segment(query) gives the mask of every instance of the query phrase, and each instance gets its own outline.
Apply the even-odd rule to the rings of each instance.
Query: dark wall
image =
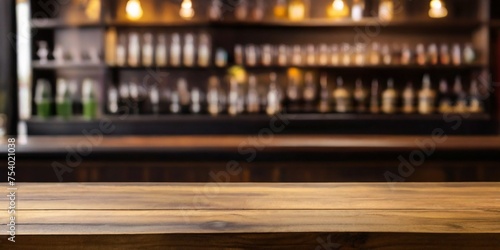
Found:
[[[6,112],[8,119],[7,134],[16,134],[15,127],[17,115],[17,104],[16,77],[15,46],[15,0],[2,0],[0,3],[0,88],[2,95],[0,98],[1,104],[4,107],[2,112]]]

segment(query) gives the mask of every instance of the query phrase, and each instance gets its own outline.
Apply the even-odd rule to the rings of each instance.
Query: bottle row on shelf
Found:
[[[61,45],[57,43],[54,47],[54,51],[50,52],[47,41],[38,41],[38,47],[37,54],[39,61],[41,65],[47,64],[51,62],[50,55],[52,55],[53,61],[56,64],[62,65],[66,63],[73,63],[78,64],[86,62],[90,64],[97,64],[101,63],[101,56],[99,50],[93,46],[89,46],[85,51],[81,51],[77,48],[65,48]]]
[[[87,78],[83,80],[81,91],[78,90],[78,82],[74,80],[72,82],[62,78],[58,78],[56,85],[55,98],[53,96],[52,85],[47,79],[38,79],[36,85],[34,101],[36,108],[36,114],[38,118],[46,119],[54,116],[67,120],[75,116],[81,115],[85,120],[92,120],[97,118],[99,108],[96,87],[96,81],[93,79]]]
[[[460,77],[456,77],[452,92],[446,80],[442,80],[439,85],[439,91],[435,91],[432,87],[429,75],[423,77],[422,88],[417,92],[409,82],[402,92],[397,90],[392,79],[387,80],[387,87],[383,89],[378,80],[373,79],[370,88],[366,88],[362,80],[358,78],[351,89],[344,82],[342,77],[338,77],[335,82],[329,83],[327,74],[322,74],[319,78],[319,84],[312,72],[307,72],[303,80],[296,74],[289,74],[288,83],[284,86],[278,83],[278,77],[277,73],[271,73],[267,81],[259,82],[257,76],[249,75],[248,80],[242,81],[235,77],[230,77],[228,81],[228,88],[224,87],[219,78],[215,76],[209,78],[207,87],[204,91],[198,87],[188,85],[187,79],[179,78],[174,88],[156,85],[146,87],[139,85],[138,81],[123,82],[116,87],[112,85],[108,91],[108,100],[107,109],[110,114],[117,114],[124,112],[130,112],[134,114],[202,114],[207,113],[211,115],[226,114],[234,116],[242,114],[264,114],[273,115],[284,109],[292,113],[351,113],[394,114],[398,113],[409,114],[418,113],[424,115],[436,113],[484,113],[484,99],[477,80],[471,81],[469,92],[465,91]]]

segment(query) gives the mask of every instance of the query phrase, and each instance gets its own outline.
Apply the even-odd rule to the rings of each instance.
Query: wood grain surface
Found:
[[[168,136],[142,137],[138,136],[106,137],[93,136],[53,137],[36,136],[17,139],[17,153],[66,153],[68,147],[74,147],[90,145],[93,153],[106,152],[220,152],[238,153],[238,147],[264,147],[266,152],[305,152],[309,151],[316,152],[320,151],[329,152],[378,151],[410,150],[419,149],[422,143],[433,139],[430,133],[429,136],[385,136],[365,135],[361,136],[301,135],[290,136],[286,135],[278,135],[260,138],[256,135],[250,136]],[[437,150],[446,151],[482,151],[487,150],[500,151],[500,136],[448,136],[434,140]],[[0,148],[6,151],[6,139],[2,138],[0,142]]]
[[[241,233],[299,233],[322,232],[451,233],[500,233],[500,183],[399,183],[392,185],[383,183],[263,184],[252,183],[242,184],[217,183],[197,184],[184,183],[148,184],[133,184],[129,183],[115,184],[98,183],[90,184],[32,184],[22,183],[18,185],[17,218],[19,235],[74,235],[180,234]],[[7,222],[7,213],[0,213],[0,222]],[[4,195],[0,200],[3,206],[8,202]]]

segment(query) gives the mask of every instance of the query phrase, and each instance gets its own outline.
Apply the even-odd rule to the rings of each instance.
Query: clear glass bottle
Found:
[[[135,32],[130,32],[132,33],[129,33],[128,55],[128,65],[134,67],[135,67],[139,66],[140,60],[140,47],[139,34]]]
[[[382,47],[381,53],[382,55],[382,60],[385,65],[391,65],[392,63],[392,56],[390,48],[388,44],[384,44]]]
[[[363,17],[364,14],[365,4],[364,0],[353,0],[351,11],[351,16],[352,20],[356,21],[360,21]]]
[[[416,99],[415,92],[413,87],[413,83],[409,82],[406,86],[403,92],[403,103],[402,112],[405,114],[410,114],[415,113],[415,97]]]
[[[432,65],[437,65],[439,61],[438,47],[437,46],[434,42],[433,44],[430,44],[428,50],[429,60]]]
[[[240,0],[239,4],[236,5],[235,12],[235,18],[240,21],[243,21],[247,19],[248,15],[248,1],[246,0]]]
[[[336,83],[336,89],[335,89],[333,94],[335,101],[335,111],[338,113],[345,113],[350,112],[351,108],[351,96],[348,90],[345,88],[343,80],[341,77],[338,77]]]
[[[269,89],[267,95],[267,102],[266,113],[271,116],[275,115],[281,111],[281,105],[280,90],[277,81],[277,74],[273,72],[273,73],[270,74],[270,80]]]
[[[303,64],[302,51],[302,49],[300,45],[294,45],[292,51],[292,64],[296,66],[299,66]]]
[[[458,75],[455,80],[454,86],[453,89],[454,95],[456,96],[456,100],[454,106],[454,112],[459,113],[468,113],[467,98],[466,92],[463,89],[463,87],[461,79]]]
[[[342,56],[342,65],[347,66],[351,65],[352,53],[350,44],[346,43],[343,44],[342,45],[342,52],[341,50]]]
[[[213,116],[215,116],[222,112],[221,101],[220,88],[220,84],[219,80],[217,76],[211,76],[209,79],[208,83],[207,94],[207,109],[209,114]]]
[[[257,65],[258,56],[257,47],[253,44],[248,44],[245,49],[245,55],[246,63],[247,65],[252,67]]]
[[[39,58],[40,64],[46,64],[48,61],[49,50],[48,49],[48,43],[45,41],[39,41],[38,44],[39,50],[38,48],[37,55]]]
[[[183,62],[184,66],[189,67],[190,67],[194,66],[195,62],[195,44],[194,39],[195,41],[194,35],[190,33],[189,33],[187,34],[186,34],[184,39],[183,54]]]
[[[376,114],[380,113],[380,102],[379,89],[379,85],[378,80],[374,79],[373,81],[372,79],[370,98],[370,112],[374,114]]]
[[[217,20],[221,19],[222,15],[222,11],[223,3],[222,4],[221,0],[212,0],[210,6],[208,7],[208,11],[207,15],[210,21],[211,20]]]
[[[228,54],[225,49],[221,48],[218,48],[216,51],[215,65],[218,67],[225,67],[227,66],[228,58]]]
[[[304,107],[304,111],[310,113],[310,112],[314,112],[317,106],[317,88],[313,73],[311,72],[306,72],[305,77],[303,92]]]
[[[424,75],[422,83],[422,88],[419,92],[418,96],[419,100],[418,107],[418,112],[421,114],[426,115],[434,113],[435,109],[435,104],[436,94],[434,90],[432,89],[431,84],[430,76],[428,75]]]
[[[464,48],[463,54],[464,60],[462,61],[467,64],[471,64],[475,62],[476,58],[476,53],[472,45],[473,44],[466,44]]]
[[[171,94],[170,101],[170,108],[169,108],[171,113],[174,114],[180,114],[181,112],[180,97],[178,92],[177,91],[173,91]]]
[[[450,58],[450,54],[448,45],[446,44],[442,44],[440,48],[440,63],[443,65],[449,65],[451,60]]]
[[[282,44],[278,46],[278,65],[281,66],[287,66],[288,64],[288,48],[286,45]]]
[[[297,21],[304,20],[306,17],[306,6],[304,2],[304,0],[291,0],[289,1],[288,10],[288,15],[289,19],[293,21]]]
[[[358,43],[355,47],[355,56],[354,61],[355,65],[360,66],[366,65],[365,64],[366,48],[364,44]]]
[[[363,83],[361,79],[359,78],[358,78],[355,83],[354,97],[355,107],[355,111],[358,113],[365,113],[367,110],[367,102],[368,94],[367,90],[363,87]]]
[[[109,113],[113,114],[117,114],[119,110],[119,96],[118,91],[115,86],[111,86],[108,90],[108,104],[107,109]]]
[[[149,102],[151,109],[151,113],[155,115],[158,115],[160,112],[160,92],[157,84],[154,85],[150,87],[148,95],[149,95]]]
[[[246,110],[249,114],[255,114],[260,112],[260,96],[258,92],[257,85],[257,80],[256,76],[252,74],[252,75],[249,76],[248,83],[248,88],[246,102],[247,105]]]
[[[403,44],[402,50],[401,53],[401,64],[403,65],[407,65],[411,64],[412,60],[412,52],[408,44]]]
[[[316,49],[314,45],[313,44],[310,44],[306,45],[306,64],[310,66],[316,65]]]
[[[418,65],[422,66],[426,64],[427,62],[427,55],[426,53],[424,44],[421,44],[421,43],[417,45],[416,50],[416,61]]]
[[[322,66],[324,66],[328,65],[329,60],[330,50],[327,44],[320,44],[317,49],[317,54],[316,59],[317,57],[317,63]]]
[[[197,114],[201,113],[202,103],[202,95],[201,90],[195,87],[191,90],[191,95],[190,100],[191,98],[191,103],[190,110],[192,114]]]
[[[237,65],[243,65],[244,63],[244,56],[243,46],[239,44],[236,44],[234,48],[234,52],[235,62]]]
[[[470,92],[469,90],[470,97],[469,112],[474,113],[480,113],[484,112],[484,105],[482,99],[481,94],[479,90],[478,83],[476,80],[472,80],[470,87]]]
[[[179,102],[182,114],[183,113],[189,113],[190,110],[191,96],[189,89],[187,80],[184,78],[179,78],[179,79],[177,83],[177,92],[179,96]]]
[[[228,111],[229,115],[234,116],[240,114],[240,110],[239,106],[240,100],[239,89],[239,85],[236,79],[234,78],[230,78],[229,83],[230,81],[230,85],[228,97]]]
[[[389,79],[387,83],[387,89],[383,92],[382,97],[382,112],[388,114],[393,114],[397,112],[397,102],[398,96],[397,92],[394,88],[394,81],[393,79]]]
[[[166,36],[163,34],[159,34],[157,39],[156,50],[155,59],[156,65],[162,67],[167,65],[167,55],[166,40]]]
[[[389,21],[393,20],[394,16],[394,4],[393,0],[380,0],[379,7],[379,14],[378,12],[379,17],[378,18],[383,21]]]
[[[457,66],[462,64],[462,54],[461,49],[459,44],[454,44],[452,48],[452,61],[453,65]]]
[[[266,44],[262,46],[262,53],[261,57],[262,61],[262,65],[267,66],[271,66],[273,62],[273,48],[270,44]]]
[[[265,5],[263,0],[255,0],[255,2],[252,11],[252,20],[255,21],[260,21],[264,18],[265,12]]]
[[[339,45],[335,44],[333,44],[331,48],[331,64],[335,66],[339,65],[340,63],[340,52]]]
[[[210,65],[211,53],[211,47],[210,36],[207,34],[203,33],[199,36],[198,55],[198,65],[201,67],[207,67]]]
[[[170,65],[176,67],[180,66],[181,64],[181,39],[179,34],[177,33],[175,33],[171,35],[171,41],[172,39],[170,46]]]
[[[379,43],[375,42],[373,44],[372,42],[370,53],[370,64],[373,65],[379,65],[381,62],[381,56],[380,47]]]
[[[148,67],[149,67],[153,65],[153,35],[150,33],[146,33],[142,36],[144,37],[144,42],[142,48],[142,65]]]

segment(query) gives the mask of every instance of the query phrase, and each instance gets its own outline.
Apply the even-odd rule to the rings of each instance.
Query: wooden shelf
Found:
[[[32,19],[31,24],[32,28],[39,29],[45,29],[66,28],[96,28],[103,27],[103,24],[99,22],[88,21],[80,22],[70,22],[58,19]]]
[[[104,69],[105,65],[102,63],[85,62],[86,61],[79,63],[71,62],[57,63],[53,61],[49,61],[46,63],[40,63],[40,61],[34,61],[32,64],[33,69],[40,70],[47,70],[68,69]]]

